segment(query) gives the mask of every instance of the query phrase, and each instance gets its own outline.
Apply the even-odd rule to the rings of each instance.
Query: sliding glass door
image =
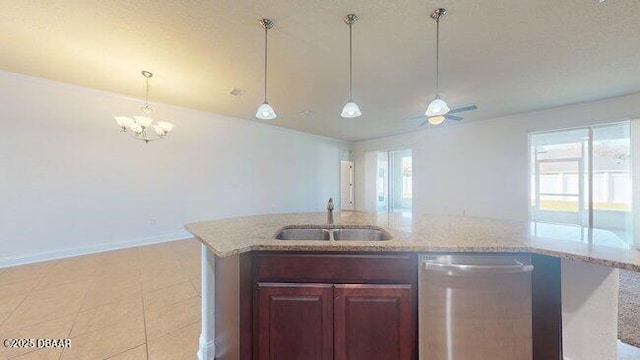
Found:
[[[412,153],[411,149],[403,149],[405,150],[387,151],[381,151],[377,152],[376,182],[376,210],[379,212],[397,212],[407,216],[411,216],[412,208]]]
[[[574,225],[578,231],[572,232],[565,227],[557,226],[554,231],[563,231],[567,233],[579,234],[580,239],[593,241],[595,233],[597,240],[615,245],[621,241],[625,244],[632,243],[632,198],[630,161],[631,157],[629,127],[629,122],[606,125],[530,134],[531,171],[530,218],[534,224]]]

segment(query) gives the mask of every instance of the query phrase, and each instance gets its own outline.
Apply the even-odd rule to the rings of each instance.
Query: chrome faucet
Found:
[[[327,220],[328,224],[334,224],[333,213],[334,206],[332,198],[329,198],[327,205]]]

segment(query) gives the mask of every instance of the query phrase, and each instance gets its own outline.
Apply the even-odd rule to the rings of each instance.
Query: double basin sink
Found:
[[[384,241],[391,240],[391,236],[386,231],[381,228],[371,226],[363,227],[337,227],[333,226],[325,228],[315,227],[303,227],[298,226],[294,227],[285,227],[279,230],[275,235],[275,239],[282,240],[314,240],[337,241]]]

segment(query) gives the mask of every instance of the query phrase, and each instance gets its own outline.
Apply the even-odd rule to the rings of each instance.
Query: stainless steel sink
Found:
[[[384,241],[392,239],[387,233],[379,229],[369,228],[343,228],[341,229],[335,229],[334,234],[334,239],[337,241]]]
[[[287,228],[279,230],[275,237],[275,238],[281,240],[330,240],[330,231],[326,229],[316,228]]]
[[[383,241],[390,240],[391,236],[385,231],[380,228],[373,228],[369,227],[363,228],[346,228],[333,227],[329,228],[284,228],[276,232],[275,239],[282,240],[320,240],[351,241]]]

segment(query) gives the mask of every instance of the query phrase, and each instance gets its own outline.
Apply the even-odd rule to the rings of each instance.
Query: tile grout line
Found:
[[[123,354],[127,352],[137,348],[146,344],[146,341],[145,344],[138,344],[121,352],[118,353],[105,358],[103,359],[106,360],[111,359],[115,357]]]
[[[88,286],[83,295],[80,304],[76,313],[71,327],[68,333],[67,338],[67,339],[71,339],[71,335],[73,331],[73,329],[80,314],[81,310],[86,298],[88,292],[92,285],[95,280],[95,277]],[[62,357],[66,349],[67,348],[63,348],[58,357],[58,360],[62,359]]]
[[[11,315],[5,319],[5,321],[9,319],[13,314],[13,312],[17,310],[22,303],[34,292],[37,291],[37,288],[41,281],[45,278],[45,274],[44,271],[39,271],[40,275],[38,276],[36,281],[34,285],[28,290],[26,295],[20,303],[15,308],[11,313]],[[21,282],[31,281],[29,280],[24,280],[20,281],[16,281],[5,285],[15,284]]]
[[[94,271],[86,278],[50,285],[45,284],[52,269],[58,269],[66,273],[70,271],[72,275],[86,266],[93,267],[107,263],[104,258],[92,258],[92,261],[67,264],[66,259],[55,260],[41,269],[35,270],[36,276],[31,280],[25,280],[11,281],[5,285],[29,281],[35,283],[29,289],[21,300],[12,311],[8,311],[6,316],[0,325],[6,324],[10,319],[15,317],[19,309],[24,308],[27,301],[39,291],[45,291],[86,281],[77,309],[64,315],[23,326],[17,328],[21,329],[38,325],[46,322],[53,321],[73,316],[73,320],[67,336],[70,338],[83,311],[90,311],[110,304],[103,304],[90,309],[82,308],[88,299],[90,290],[96,286],[100,277],[105,275],[104,271]],[[135,256],[138,278],[136,282],[139,292],[138,298],[142,301],[143,323],[145,335],[144,340],[146,355],[149,359],[149,338],[147,332],[147,317],[146,312],[150,310],[145,303],[147,293],[144,289],[143,272],[143,267],[140,259],[143,254],[147,260],[153,260],[161,257],[165,261],[175,264],[181,274],[185,275],[184,281],[189,281],[189,288],[194,290],[194,295],[165,305],[170,306],[201,296],[194,284],[193,279],[187,275],[188,271],[169,249],[160,248],[160,252],[153,251],[141,253],[147,249],[146,245],[135,248]],[[198,322],[198,318],[182,326],[177,327],[153,340],[164,338]],[[178,285],[179,283],[168,284],[148,292],[149,294]],[[144,344],[140,343],[128,349],[108,357],[109,359],[139,347]],[[64,348],[57,356],[58,360],[62,359],[69,349]],[[80,335],[84,335],[112,326],[105,326]],[[6,269],[0,269],[0,274],[5,275],[10,271]],[[148,269],[153,273],[153,266]],[[28,353],[17,355],[22,356]]]
[[[147,360],[149,360],[148,338],[147,333],[146,317],[145,304],[145,293],[143,289],[142,280],[142,268],[140,262],[140,256],[139,247],[136,250],[136,255],[138,266],[139,285],[142,304],[143,317],[143,321],[145,337],[145,344],[144,342],[146,355]]]
[[[153,341],[156,341],[166,337],[173,334],[178,331],[182,330],[199,322],[201,320],[199,319],[178,327],[177,327],[166,333],[153,339]]]
[[[188,280],[194,290],[195,290],[196,294],[200,295],[201,298],[201,294],[198,290],[193,283],[192,278],[188,276],[188,272],[186,270],[179,261],[176,260],[180,269],[186,274],[187,274]]]
[[[29,297],[30,293],[29,291],[20,302],[13,310],[9,312],[9,314],[0,324],[1,325],[2,325],[9,320],[20,307],[26,300]]]
[[[22,327],[19,327],[13,330],[18,330],[38,325],[46,322],[55,321],[69,316],[72,314],[68,314],[52,319],[42,321]],[[38,291],[35,286],[25,297],[22,302],[18,305],[14,311],[18,311],[17,310],[32,292]],[[22,354],[17,355],[13,358],[26,355],[38,351],[39,349],[35,348],[32,351],[28,351]],[[61,359],[62,355],[64,351],[64,347],[58,356],[58,360]],[[38,279],[38,284],[39,284],[42,279]],[[13,313],[4,321],[9,319]],[[63,284],[59,286],[64,286]],[[41,277],[44,278],[44,275]],[[75,324],[75,318],[74,321]],[[73,323],[72,326],[73,329]],[[77,313],[76,316],[77,318]]]

